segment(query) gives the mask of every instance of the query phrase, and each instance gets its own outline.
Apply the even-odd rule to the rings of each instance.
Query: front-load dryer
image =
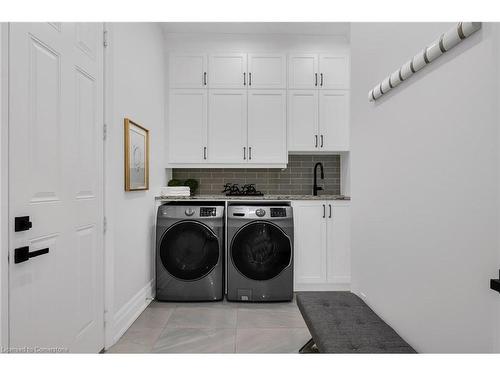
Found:
[[[214,301],[223,299],[224,279],[224,204],[199,204],[193,205],[186,203],[180,204],[166,204],[159,207],[157,214],[156,247],[156,299],[160,301]]]
[[[263,204],[261,205],[229,205],[227,215],[228,259],[227,264],[227,300],[234,301],[262,302],[269,301],[289,301],[293,299],[293,221],[292,206]]]

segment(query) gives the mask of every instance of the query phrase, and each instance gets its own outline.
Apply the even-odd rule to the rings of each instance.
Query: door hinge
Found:
[[[108,47],[108,32],[109,31],[105,30],[103,32],[103,45],[104,47]]]
[[[103,124],[103,140],[106,140],[107,138],[107,124]]]
[[[103,222],[103,232],[106,233],[107,229],[107,219],[108,218],[104,217]]]

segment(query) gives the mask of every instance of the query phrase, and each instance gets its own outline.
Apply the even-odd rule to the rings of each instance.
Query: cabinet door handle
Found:
[[[206,87],[207,83],[207,72],[204,72],[203,75],[203,83]]]
[[[246,160],[246,147],[243,147],[243,152],[244,150],[243,155],[243,159]]]
[[[323,135],[320,135],[320,147],[323,148]]]
[[[245,87],[246,83],[246,72],[244,72],[243,75],[243,84]]]
[[[249,86],[251,86],[252,82],[252,74],[250,71],[249,76]]]
[[[318,135],[315,135],[315,146],[317,149],[318,145]]]
[[[323,218],[327,217],[326,216],[326,206],[327,205],[323,204]]]
[[[253,159],[252,158],[252,147],[249,147],[249,160]]]
[[[203,156],[206,161],[207,158],[207,149],[206,145],[203,149]]]
[[[332,207],[330,203],[329,206],[329,218],[332,218]]]
[[[320,86],[323,86],[323,73],[321,73],[320,76]]]
[[[315,86],[318,86],[318,75],[319,74],[315,73]]]

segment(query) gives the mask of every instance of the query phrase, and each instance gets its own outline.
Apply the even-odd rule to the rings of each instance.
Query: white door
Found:
[[[319,146],[318,117],[318,90],[288,90],[288,151],[317,151]]]
[[[244,88],[248,85],[247,64],[247,55],[243,53],[220,53],[218,54],[211,54],[209,57],[209,75],[208,86],[211,88],[229,89],[240,88]]]
[[[320,142],[319,140],[320,151],[349,151],[349,92],[340,90],[319,90],[319,124]]]
[[[286,90],[248,90],[248,162],[256,164],[265,163],[272,163],[287,164],[286,132]]]
[[[325,283],[327,279],[326,254],[327,239],[326,204],[324,201],[295,201],[292,203],[294,212],[294,255],[295,261],[294,265],[295,283],[298,289],[303,289],[300,284],[314,284]]]
[[[327,202],[328,207],[327,214],[328,232],[327,243],[328,248],[327,255],[327,281],[330,283],[350,283],[350,270],[351,266],[350,257],[350,229],[351,225],[350,220],[350,202],[336,201]]]
[[[347,56],[321,54],[319,58],[319,87],[323,89],[349,89],[349,60]]]
[[[247,90],[233,90],[211,89],[209,92],[209,110],[208,133],[208,159],[210,163],[241,163],[246,162],[247,158]]]
[[[171,54],[169,57],[169,84],[170,88],[202,88],[206,87],[208,82],[207,71],[207,55],[200,53],[193,53],[191,54]]]
[[[169,163],[201,163],[206,161],[208,157],[208,151],[206,146],[207,132],[207,90],[203,89],[175,89],[170,90],[169,109],[169,129],[168,133],[169,151]]]
[[[289,70],[288,89],[311,89],[318,88],[319,81],[318,70],[318,54],[291,54],[289,57]]]
[[[102,165],[103,83],[102,23],[10,23],[10,56],[9,185],[10,223],[9,288],[9,328],[11,348],[58,348],[75,352],[98,352],[104,347],[103,304]],[[15,232],[15,217],[26,216],[30,218],[33,228]],[[28,245],[31,258],[16,258],[22,251]]]
[[[286,56],[282,54],[270,54],[248,54],[248,88],[265,89],[286,89]]]

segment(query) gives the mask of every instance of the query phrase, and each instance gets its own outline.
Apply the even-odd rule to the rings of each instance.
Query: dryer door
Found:
[[[161,241],[160,246],[159,253],[161,261],[166,270],[173,276],[182,280],[196,280],[202,278],[212,271],[219,261],[219,241],[214,232],[208,227],[200,222],[192,221],[181,221],[171,226],[165,233]]]
[[[230,251],[233,264],[240,273],[246,277],[253,280],[268,280],[277,276],[292,263],[292,246],[290,238],[284,233],[282,229],[270,222],[262,221],[254,221],[244,226],[237,232],[233,238]]]

